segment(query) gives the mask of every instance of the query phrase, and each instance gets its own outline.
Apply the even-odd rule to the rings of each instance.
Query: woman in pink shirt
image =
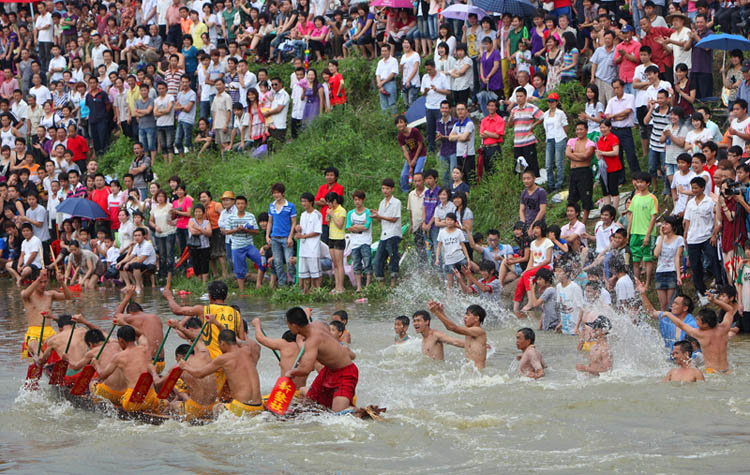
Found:
[[[192,215],[193,199],[186,192],[185,184],[180,183],[176,186],[175,191],[176,198],[172,204],[173,208],[171,218],[176,221],[178,254],[180,256],[187,245],[188,231],[188,223]]]
[[[314,17],[314,26],[309,35],[308,42],[308,49],[316,54],[317,61],[322,61],[322,55],[324,52],[325,45],[328,35],[329,29],[325,24],[325,19],[321,16]]]

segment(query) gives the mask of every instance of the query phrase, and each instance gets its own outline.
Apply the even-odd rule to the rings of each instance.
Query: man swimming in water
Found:
[[[116,372],[120,372],[125,381],[126,388],[119,401],[125,411],[131,412],[136,411],[160,412],[162,408],[161,402],[158,398],[154,389],[150,387],[144,401],[140,403],[133,403],[129,400],[142,373],[148,373],[155,379],[159,377],[150,357],[150,349],[145,345],[136,345],[136,332],[133,327],[126,325],[120,327],[117,332],[118,343],[122,351],[116,354],[105,367],[101,361],[94,360],[93,364],[99,374],[99,380],[106,380]],[[104,395],[97,391],[96,395]]]
[[[139,338],[139,344],[144,344],[148,347],[152,360],[155,358],[163,337],[163,326],[160,317],[157,315],[144,312],[142,307],[138,303],[130,301],[136,292],[134,286],[127,286],[125,289],[125,295],[115,310],[114,317],[114,323],[118,325],[128,325],[134,328]],[[165,361],[163,348],[156,361],[156,371],[161,374],[165,366]]]
[[[706,373],[711,374],[719,373],[728,374],[730,370],[727,358],[727,346],[731,327],[733,320],[733,313],[730,311],[732,307],[727,303],[716,300],[714,296],[710,294],[709,300],[712,304],[717,305],[727,310],[723,320],[719,323],[716,313],[707,307],[701,310],[696,314],[697,329],[690,326],[670,314],[666,316],[686,334],[697,339],[700,345],[704,357]]]
[[[275,339],[269,338],[263,334],[261,327],[261,323],[259,318],[254,318],[251,323],[254,327],[256,340],[259,344],[273,350],[278,351],[279,357],[280,375],[283,376],[292,369],[295,360],[301,348],[296,341],[296,336],[289,330],[285,331],[280,339]],[[301,388],[305,386],[307,378],[299,376],[293,380],[297,388]]]
[[[48,319],[52,313],[51,309],[53,301],[72,300],[72,294],[64,282],[64,276],[58,271],[55,277],[62,287],[62,292],[55,290],[47,290],[48,277],[46,272],[42,272],[28,287],[21,291],[21,295],[25,310],[28,328],[22,346],[22,358],[33,356],[37,349],[40,337],[45,341],[56,333],[51,326],[46,324],[42,336],[42,313],[46,313]]]
[[[231,391],[233,400],[224,407],[238,417],[246,414],[250,414],[264,410],[260,392],[260,384],[257,366],[260,350],[259,345],[250,339],[241,345],[238,343],[235,331],[224,329],[218,333],[218,343],[221,354],[202,367],[194,367],[184,360],[179,362],[179,366],[187,373],[197,378],[202,378],[220,370],[224,372]]]
[[[352,408],[358,380],[358,369],[350,357],[348,349],[339,344],[332,335],[327,324],[319,321],[309,322],[308,317],[304,310],[299,307],[293,307],[286,312],[287,324],[291,332],[302,337],[304,341],[305,352],[299,361],[299,365],[286,373],[287,378],[306,377],[314,368],[316,360],[323,365],[310,387],[300,391],[308,398],[336,412],[340,412]]]
[[[77,360],[83,357],[87,350],[87,346],[84,339],[86,330],[80,327],[76,328],[72,316],[67,313],[56,318],[59,330],[59,333],[53,336],[46,341],[46,348],[41,355],[34,356],[34,361],[39,368],[43,367],[54,351],[61,357],[65,354],[69,339],[70,337],[70,345],[67,352],[67,357]],[[72,377],[78,373],[69,366],[65,376]]]
[[[400,316],[395,318],[394,325],[394,331],[396,335],[394,338],[394,341],[397,345],[406,342],[410,338],[407,333],[410,323],[409,317],[404,316]]]
[[[516,347],[523,352],[515,358],[520,359],[519,372],[524,376],[535,379],[539,379],[545,375],[544,370],[546,365],[540,352],[535,346],[535,332],[530,328],[521,328],[516,335]]]
[[[603,372],[611,370],[612,364],[612,359],[607,339],[607,335],[611,328],[611,322],[607,317],[599,316],[592,322],[586,323],[593,331],[593,335],[596,343],[591,347],[589,355],[589,365],[579,364],[576,365],[576,370],[582,372],[586,372],[596,376]]]
[[[421,345],[422,353],[433,359],[443,361],[444,359],[444,350],[443,343],[462,348],[464,347],[464,341],[456,338],[450,337],[443,333],[430,327],[431,319],[430,313],[425,310],[419,310],[413,314],[412,318],[415,331],[422,336],[422,343]]]
[[[692,366],[692,346],[690,342],[682,340],[675,343],[671,354],[672,358],[680,367],[669,370],[664,379],[665,382],[669,381],[676,382],[687,382],[706,381],[700,370]]]
[[[477,369],[484,369],[486,362],[487,342],[485,330],[480,327],[486,316],[485,310],[480,306],[475,304],[468,306],[464,316],[464,325],[458,325],[448,318],[443,309],[443,304],[430,300],[428,303],[429,310],[438,317],[448,330],[465,336],[464,347],[466,358],[474,362]]]

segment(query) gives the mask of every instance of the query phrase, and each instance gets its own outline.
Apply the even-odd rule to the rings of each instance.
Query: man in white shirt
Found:
[[[142,23],[145,25],[151,25],[157,23],[157,4],[156,0],[145,0],[142,4],[143,18]]]
[[[377,211],[371,210],[371,218],[379,220],[381,224],[381,234],[374,262],[374,270],[376,281],[384,281],[385,260],[389,257],[389,269],[391,280],[390,287],[395,287],[398,276],[400,255],[398,248],[402,237],[401,222],[401,202],[392,195],[396,184],[390,177],[383,180],[381,188],[384,196],[380,203]]]
[[[705,193],[706,181],[700,177],[696,177],[691,180],[691,186],[694,198],[688,201],[683,221],[684,231],[692,273],[692,280],[702,305],[705,300],[706,285],[703,279],[704,271],[703,259],[708,258],[710,272],[715,276],[715,281],[718,286],[722,281],[722,271],[717,258],[717,249],[711,242],[712,237],[720,232],[721,228],[714,230],[714,203]]]
[[[635,123],[635,104],[633,95],[625,93],[624,88],[624,83],[620,78],[612,82],[613,97],[607,103],[604,118],[612,120],[612,133],[618,137],[620,143],[619,154],[620,161],[624,164],[623,155],[626,155],[631,174],[640,171],[640,167],[636,155],[632,129]]]
[[[44,206],[40,205],[37,194],[31,193],[26,197],[27,203],[29,206],[24,216],[18,216],[17,219],[21,222],[32,224],[34,236],[40,240],[43,244],[47,243],[50,239],[48,216],[47,211]]]
[[[381,49],[382,57],[378,62],[376,70],[376,84],[379,93],[380,105],[382,111],[386,111],[395,112],[395,108],[397,99],[397,89],[396,78],[399,72],[399,64],[397,59],[391,56],[391,51],[388,45],[384,44]]]
[[[63,71],[65,71],[67,64],[66,58],[60,55],[60,47],[54,44],[51,49],[52,58],[49,60],[49,64],[48,68],[49,76],[50,83],[57,81],[62,80],[63,76]]]
[[[425,210],[424,206],[425,184],[424,175],[421,171],[413,174],[413,181],[414,189],[409,192],[407,199],[407,211],[409,211],[410,223],[410,231],[414,236],[415,247],[419,260],[420,264],[428,262],[427,256],[425,231],[422,228]]]
[[[16,90],[13,95],[14,100],[11,106],[11,112],[18,121],[19,121],[16,127],[18,131],[23,137],[27,137],[28,125],[28,104],[23,99],[22,91]]]
[[[32,82],[33,86],[28,92],[35,97],[36,103],[40,105],[40,108],[47,101],[51,100],[52,98],[51,94],[48,88],[42,84],[41,78],[41,74],[34,74],[32,77]]]
[[[300,286],[303,290],[305,294],[309,293],[311,287],[318,289],[320,288],[322,276],[320,264],[320,237],[322,233],[322,214],[314,208],[314,196],[308,192],[304,192],[301,197],[301,204],[305,211],[300,216],[300,223],[295,229],[295,237],[299,242],[299,274]]]
[[[93,66],[93,70],[97,70],[99,66],[104,64],[104,59],[103,55],[104,51],[108,49],[106,45],[102,42],[100,37],[97,31],[93,31],[91,34],[91,37],[93,45],[91,52],[91,61]]]
[[[175,134],[175,124],[174,115],[175,96],[166,94],[167,90],[167,86],[164,82],[157,83],[157,91],[158,95],[154,100],[154,115],[156,119],[156,128],[157,136],[162,148],[162,154],[167,156],[167,163],[171,163],[173,153]]]
[[[271,105],[271,109],[266,115],[267,118],[272,116],[273,120],[272,125],[269,130],[270,136],[281,143],[286,142],[287,116],[290,99],[289,94],[285,91],[280,77],[276,76],[271,81],[271,86],[274,92],[273,100]]]
[[[441,73],[437,71],[433,60],[430,59],[425,62],[425,68],[426,72],[422,78],[420,89],[422,95],[426,95],[425,107],[426,111],[427,147],[429,152],[433,152],[435,148],[436,125],[440,117],[440,103],[445,100],[450,92],[450,84],[448,79]]]
[[[54,31],[51,13],[47,11],[47,6],[44,2],[40,2],[38,14],[34,22],[33,35],[34,33],[39,50],[40,64],[42,71],[46,71],[48,67],[53,43],[53,37]]]
[[[42,242],[34,235],[31,223],[24,223],[21,227],[21,232],[24,239],[21,245],[21,252],[17,261],[9,262],[6,265],[6,269],[16,280],[16,284],[20,287],[23,280],[31,278],[41,270],[42,266],[42,257],[43,253]]]
[[[745,144],[750,138],[750,133],[748,130],[748,126],[750,126],[750,117],[747,113],[748,103],[743,99],[738,99],[734,102],[732,111],[734,117],[731,122],[730,127],[727,132],[730,137],[732,137],[732,146],[740,146],[744,151]]]
[[[135,285],[136,294],[142,293],[143,287],[143,273],[150,272],[154,272],[156,268],[156,254],[153,245],[145,237],[146,230],[143,228],[138,228],[133,231],[133,239],[132,248],[128,256],[115,266],[122,271],[120,272],[122,279],[127,285]]]

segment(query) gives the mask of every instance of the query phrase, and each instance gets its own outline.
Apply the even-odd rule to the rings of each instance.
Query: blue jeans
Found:
[[[387,111],[391,113],[395,113],[396,104],[398,97],[397,85],[396,80],[392,80],[383,85],[383,89],[389,93],[386,95],[379,93],[380,105],[382,111]]]
[[[574,19],[572,17],[572,11],[570,7],[561,7],[553,10],[551,13],[556,19],[559,19],[559,16],[563,14],[567,16],[570,21],[571,25],[572,24]]]
[[[710,271],[714,276],[717,286],[721,285],[723,280],[722,275],[722,270],[717,258],[717,250],[708,239],[702,243],[687,245],[688,255],[690,262],[690,266],[692,270],[692,278],[694,286],[697,292],[705,295],[706,291],[706,286],[704,282],[704,267],[703,260],[707,255],[709,263]]]
[[[249,258],[260,270],[264,270],[263,261],[258,250],[254,245],[251,244],[242,248],[233,248],[231,252],[234,274],[237,279],[245,279],[248,270],[246,260]]]
[[[287,274],[284,267],[284,264],[288,264],[293,255],[294,248],[287,246],[287,237],[271,237],[271,246],[274,259],[273,259],[275,271],[278,279],[278,284],[282,286],[287,284]],[[293,270],[287,265],[289,271],[293,273]]]
[[[295,57],[302,58],[304,58],[304,52],[307,47],[307,41],[305,40],[294,40],[293,39],[292,44],[295,49]]]
[[[175,133],[175,126],[157,126],[157,135],[161,144],[162,150],[162,154],[165,155],[171,153],[171,149],[174,147]]]
[[[398,247],[402,237],[395,236],[379,242],[375,257],[374,268],[374,273],[377,280],[384,280],[385,261],[390,256],[389,265],[389,270],[392,279],[398,277],[399,267],[399,259],[400,259]]]
[[[408,192],[410,189],[409,178],[410,174],[413,175],[413,173],[421,172],[423,170],[426,159],[426,156],[418,157],[414,170],[410,172],[409,163],[405,160],[400,179],[400,184],[402,192]]]
[[[428,15],[427,21],[428,33],[429,38],[434,41],[438,38],[438,33],[437,14]]]
[[[355,274],[372,274],[372,264],[371,266],[372,256],[371,247],[367,244],[363,244],[351,251],[352,266]]]
[[[656,177],[659,170],[664,171],[665,152],[659,152],[649,148],[648,157],[648,172],[652,177]]]
[[[406,38],[412,40],[417,40],[421,38],[419,27],[415,25],[412,29],[405,33],[404,38]]]
[[[416,101],[419,92],[419,88],[415,86],[402,86],[402,94],[405,105],[408,110],[412,103]]]
[[[92,139],[95,152],[98,154],[102,154],[105,152],[108,145],[109,131],[109,122],[104,120],[100,120],[98,121],[90,121],[89,124],[92,135]]]
[[[287,31],[277,35],[271,42],[271,46],[274,50],[278,50],[277,49],[281,43],[287,39],[290,33],[291,32]],[[274,55],[278,53],[278,51],[274,51]]]
[[[140,127],[138,133],[139,140],[143,146],[146,152],[155,151],[157,147],[156,146],[156,128],[152,127],[146,128]]]
[[[183,145],[185,148],[192,147],[192,142],[193,124],[188,123],[179,121],[177,122],[176,137],[174,144],[178,151],[183,151]]]
[[[562,188],[564,180],[564,163],[566,140],[564,140],[557,142],[553,139],[548,139],[546,142],[546,161],[545,166],[547,170],[547,181],[550,186],[553,186],[558,189]]]
[[[200,101],[200,107],[199,118],[208,119],[210,116],[210,112],[211,102],[209,101]]]
[[[443,173],[444,187],[448,187],[452,181],[452,171],[457,165],[457,156],[455,153],[448,156],[440,155],[440,159],[448,169]]]
[[[436,126],[437,121],[441,118],[440,109],[426,109],[426,115],[425,117],[426,121],[427,143],[427,148],[428,152],[434,152],[435,148]]]
[[[176,234],[174,233],[161,237],[155,235],[155,239],[159,256],[159,277],[166,277],[168,272],[170,273],[174,272],[174,267],[175,261],[174,250],[176,239]]]
[[[632,82],[630,83],[626,83],[624,84],[624,88],[625,92],[629,94],[633,94],[634,92],[634,90]]]
[[[225,247],[226,257],[228,262],[233,263],[231,242],[225,242]]]

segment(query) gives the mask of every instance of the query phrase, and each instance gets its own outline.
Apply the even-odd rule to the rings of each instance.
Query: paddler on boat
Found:
[[[209,315],[213,315],[220,325],[210,324],[203,330],[203,339],[212,359],[222,354],[218,340],[219,332],[223,329],[232,330],[235,334],[235,338],[242,340],[246,339],[245,331],[240,314],[236,309],[224,302],[229,291],[224,281],[213,281],[208,284],[209,305],[180,306],[175,301],[170,289],[165,288],[162,294],[168,302],[171,312],[177,315],[192,316],[202,319]],[[221,371],[216,374],[217,388],[220,392],[227,378]]]
[[[170,403],[170,409],[189,420],[194,419],[211,417],[217,402],[217,390],[215,373],[210,374],[201,378],[196,377],[189,373],[183,371],[182,376],[174,388],[178,398]],[[186,362],[185,357],[190,347],[190,344],[182,344],[177,347],[175,357],[178,364],[184,361],[191,369],[203,368],[212,361],[208,349],[201,339],[195,345]],[[192,342],[199,334],[202,325],[200,319],[196,317],[190,317],[184,324],[172,319],[167,322],[170,327],[174,328],[181,337]],[[162,380],[155,384],[159,387],[167,375]]]
[[[106,366],[95,360],[93,362],[101,380],[105,380],[115,373],[120,372],[125,380],[126,388],[119,402],[124,410],[129,412],[138,411],[157,413],[161,412],[163,401],[159,400],[153,387],[149,388],[147,395],[142,403],[130,403],[130,397],[142,373],[149,373],[152,378],[158,378],[155,368],[150,357],[151,353],[147,346],[136,345],[136,331],[132,326],[126,325],[118,328],[117,333],[118,343],[122,351],[115,355]]]
[[[280,374],[283,378],[288,371],[292,369],[295,360],[301,348],[297,342],[296,335],[289,330],[285,331],[280,339],[267,338],[261,328],[261,323],[259,318],[255,318],[251,322],[256,331],[255,336],[258,343],[272,350],[278,351],[279,358]],[[297,388],[305,387],[307,378],[303,376],[294,378],[294,382]]]
[[[196,368],[191,365],[189,361],[182,361],[178,364],[183,371],[199,379],[222,370],[231,389],[233,399],[231,403],[225,405],[226,409],[238,416],[255,413],[264,410],[260,392],[260,384],[257,366],[260,353],[260,346],[251,339],[239,345],[234,331],[223,329],[218,334],[218,343],[221,353],[204,366]]]
[[[114,322],[118,325],[128,325],[134,328],[139,339],[139,344],[144,344],[148,347],[152,360],[155,358],[161,342],[163,338],[163,326],[160,317],[157,315],[144,312],[142,307],[138,303],[130,301],[136,292],[134,286],[128,286],[124,289],[126,293],[113,314],[115,318]],[[156,367],[157,373],[161,374],[165,366],[165,360],[163,348],[156,361]]]
[[[348,349],[342,346],[331,334],[328,324],[319,321],[309,322],[308,316],[302,308],[295,307],[287,311],[286,316],[288,327],[291,332],[304,338],[305,352],[299,361],[299,365],[287,372],[285,376],[290,378],[305,377],[314,369],[316,361],[323,365],[314,381],[310,387],[301,389],[301,393],[310,399],[336,412],[346,411],[354,408],[353,401],[358,381],[358,368],[351,360]]]
[[[115,356],[122,351],[119,345],[110,340],[103,349],[101,348],[106,340],[101,328],[78,315],[73,317],[77,322],[89,328],[83,337],[88,349],[81,359],[72,359],[69,354],[61,357],[69,362],[69,370],[80,371],[88,364],[92,363],[99,354],[98,363],[100,367],[107,367]],[[127,384],[122,371],[114,371],[108,378],[103,379],[95,374],[94,378],[99,380],[90,382],[90,392],[95,398],[106,399],[118,405],[127,388]]]
[[[47,317],[51,316],[52,301],[62,301],[72,299],[72,295],[64,282],[64,276],[58,271],[56,277],[61,286],[62,291],[52,290],[47,290],[48,277],[46,272],[42,272],[28,287],[21,291],[22,298],[25,310],[28,328],[22,346],[22,358],[32,357],[38,347],[40,336],[44,342],[56,333],[51,326],[47,326],[50,322],[46,324],[42,336],[42,313],[46,313]],[[53,360],[59,359],[53,356]]]
[[[84,338],[86,331],[84,328],[74,327],[74,319],[70,314],[65,314],[55,318],[57,321],[59,332],[46,341],[46,348],[41,355],[37,355],[33,358],[37,366],[43,367],[55,351],[61,358],[66,353],[66,349],[70,338],[70,346],[68,347],[67,356],[77,360],[83,356],[87,351],[87,347]],[[70,383],[70,378],[74,378],[78,372],[68,367],[66,374],[66,384]]]

